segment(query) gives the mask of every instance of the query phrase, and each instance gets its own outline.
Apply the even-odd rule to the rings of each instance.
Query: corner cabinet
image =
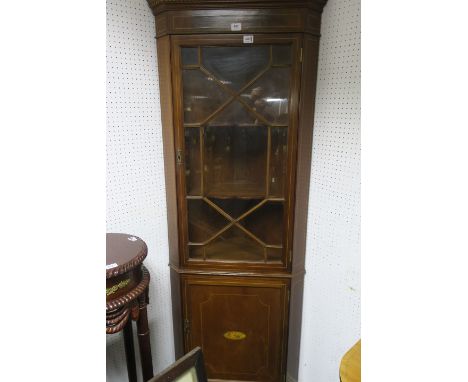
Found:
[[[325,0],[295,1],[252,1],[210,0],[204,1],[148,1],[155,17],[164,148],[175,344],[177,357],[197,346],[202,346],[209,380],[280,382],[288,375],[297,380],[301,320],[308,195],[320,19]]]

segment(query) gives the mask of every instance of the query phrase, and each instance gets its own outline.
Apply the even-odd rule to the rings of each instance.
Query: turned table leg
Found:
[[[125,326],[123,331],[124,337],[125,351],[127,367],[128,375],[129,382],[137,382],[137,377],[135,357],[135,352],[133,338],[132,321],[130,317]]]
[[[153,377],[153,370],[151,350],[150,344],[149,329],[147,315],[147,303],[148,289],[147,291],[141,295],[139,299],[139,313],[137,321],[137,328],[138,338],[142,368],[143,376],[143,380],[146,381]]]

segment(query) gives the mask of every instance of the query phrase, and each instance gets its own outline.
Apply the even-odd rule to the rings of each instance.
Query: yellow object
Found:
[[[361,340],[359,340],[343,357],[341,361],[340,370],[340,376],[341,382],[361,382]]]
[[[108,296],[115,293],[117,290],[123,288],[129,284],[130,280],[131,279],[126,279],[113,286],[109,288],[106,288],[106,296]]]
[[[229,331],[225,333],[224,332],[224,337],[229,340],[242,340],[246,338],[246,334],[242,332],[238,331]]]

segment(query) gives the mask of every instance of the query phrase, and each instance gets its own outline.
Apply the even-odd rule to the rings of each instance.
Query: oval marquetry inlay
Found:
[[[224,332],[224,337],[229,340],[242,340],[246,338],[246,334],[242,332],[238,331],[229,331],[225,333]]]

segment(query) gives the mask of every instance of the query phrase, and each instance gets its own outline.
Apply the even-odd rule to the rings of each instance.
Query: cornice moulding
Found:
[[[327,1],[328,0],[292,0],[290,1],[280,0],[205,0],[199,1],[191,0],[147,0],[149,7],[152,9],[154,16],[169,10],[185,10],[190,9],[194,10],[213,9],[263,9],[286,8],[307,8],[312,9],[321,13]]]

